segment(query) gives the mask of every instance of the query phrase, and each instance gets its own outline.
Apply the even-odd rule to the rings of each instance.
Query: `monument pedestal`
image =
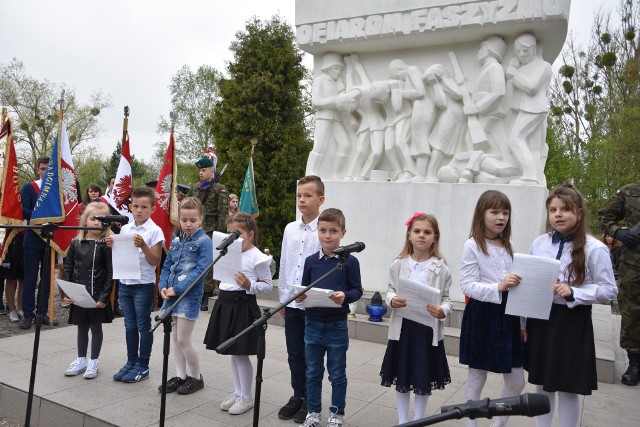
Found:
[[[546,220],[545,205],[548,189],[538,186],[528,186],[485,184],[412,183],[404,182],[351,182],[325,181],[326,200],[321,209],[340,208],[345,214],[347,232],[341,243],[348,244],[358,240],[366,244],[366,250],[356,255],[360,262],[363,286],[369,291],[379,291],[384,294],[387,290],[389,267],[403,247],[406,230],[405,222],[416,211],[432,214],[438,219],[441,234],[440,247],[454,279],[449,294],[453,301],[464,301],[459,283],[460,261],[462,245],[469,237],[473,213],[478,198],[484,191],[492,189],[504,192],[510,199],[512,206],[512,239],[515,252],[527,253],[530,245],[534,239],[545,231]]]

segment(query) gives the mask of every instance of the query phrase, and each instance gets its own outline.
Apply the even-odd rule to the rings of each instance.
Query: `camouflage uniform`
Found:
[[[636,363],[636,370],[640,365],[640,247],[631,248],[625,245],[620,258],[618,288],[619,286],[618,300],[621,316],[621,323],[620,344],[628,353],[630,361],[630,369]],[[613,237],[618,230],[624,227],[630,229],[640,221],[640,181],[625,186],[614,194],[599,211],[601,229],[607,234]],[[627,383],[623,375],[623,383]]]
[[[200,188],[200,182],[192,186],[187,196],[192,196],[197,198],[202,201],[204,200],[203,206],[204,216],[202,227],[206,234],[210,236],[215,231],[226,233],[227,228],[226,226],[229,204],[229,196],[228,192],[224,186],[218,183],[214,183],[204,188]],[[214,289],[214,281],[209,274],[205,282],[205,293],[211,294]]]

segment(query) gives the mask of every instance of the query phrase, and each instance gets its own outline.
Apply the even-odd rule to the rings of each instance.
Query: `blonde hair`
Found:
[[[88,219],[91,216],[99,215],[103,216],[105,215],[109,215],[109,207],[105,203],[99,202],[91,202],[86,205],[84,209],[83,213],[80,219],[80,227],[86,227]],[[78,234],[75,239],[81,240],[85,239],[88,230],[79,230]],[[101,232],[100,238],[108,236],[111,232],[108,226],[106,229]]]
[[[434,239],[428,253],[429,257],[435,257],[439,259],[443,259],[442,255],[441,255],[439,246],[440,234],[438,222],[434,215],[420,213],[416,213],[407,223],[407,229],[405,235],[405,242],[402,250],[398,257],[401,258],[414,253],[414,249],[409,239],[410,234],[414,224],[417,221],[427,221],[432,227],[434,234]]]

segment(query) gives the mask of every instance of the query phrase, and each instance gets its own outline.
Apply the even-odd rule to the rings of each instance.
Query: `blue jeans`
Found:
[[[34,320],[36,308],[36,287],[38,280],[38,272],[43,276],[46,272],[38,269],[44,269],[44,249],[24,247],[24,282],[22,296],[22,307],[25,318]],[[42,292],[42,305],[39,309],[37,313],[46,315],[47,311],[50,287],[50,284],[47,275],[47,280],[41,280],[38,293]]]
[[[144,367],[148,367],[153,341],[153,335],[150,331],[151,325],[151,314],[153,302],[154,290],[154,283],[147,284],[127,285],[119,282],[119,295],[121,308],[123,312],[126,336],[127,354],[128,362],[133,364],[138,363]]]
[[[288,362],[291,374],[291,385],[293,389],[295,397],[306,397],[306,373],[305,350],[305,344],[304,340],[305,334],[305,311],[301,309],[285,307],[285,334],[288,357]]]
[[[330,411],[340,415],[344,415],[347,386],[346,367],[346,355],[349,345],[347,319],[335,322],[322,322],[311,320],[307,316],[305,326],[305,346],[307,371],[307,402],[308,412],[322,413],[321,402],[322,384],[324,373],[324,355],[327,354],[327,368],[329,379],[332,385],[331,406]]]

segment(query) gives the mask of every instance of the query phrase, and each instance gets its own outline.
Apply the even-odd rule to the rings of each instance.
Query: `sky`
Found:
[[[106,156],[111,154],[122,134],[123,109],[126,104],[130,107],[129,128],[132,154],[138,159],[151,160],[154,143],[168,140],[168,135],[156,134],[156,127],[161,115],[168,116],[171,107],[169,85],[173,74],[185,64],[195,71],[200,65],[208,64],[223,72],[227,62],[233,59],[229,46],[238,31],[244,30],[246,22],[253,16],[266,20],[277,14],[293,25],[295,21],[295,0],[236,0],[232,1],[194,0],[169,1],[165,0],[20,0],[2,3],[3,25],[0,30],[0,63],[5,64],[16,58],[24,63],[27,74],[41,80],[45,79],[74,88],[80,101],[88,102],[90,94],[99,91],[109,96],[112,107],[100,112],[100,127],[104,130],[95,143],[98,151]],[[580,44],[587,45],[594,16],[598,9],[614,10],[619,0],[572,0],[568,30]],[[312,67],[311,56],[307,54],[303,64]]]

